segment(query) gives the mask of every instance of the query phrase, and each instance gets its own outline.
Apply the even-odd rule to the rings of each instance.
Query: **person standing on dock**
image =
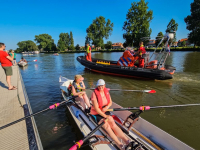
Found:
[[[86,60],[88,61],[92,61],[91,56],[91,46],[90,48],[89,43],[87,43],[86,46],[87,46],[86,51]]]
[[[17,63],[16,63],[16,53],[13,50],[10,51],[10,55],[12,57],[12,53],[14,54],[14,58],[12,62],[14,67],[14,65],[17,65]],[[11,52],[13,52],[11,53]]]
[[[16,87],[11,85],[12,68],[12,62],[14,58],[14,54],[15,53],[11,52],[12,56],[9,56],[8,53],[7,53],[4,51],[6,46],[5,45],[4,43],[0,43],[0,61],[1,65],[4,70],[6,75],[6,79],[8,86],[8,90],[15,90],[18,88]]]

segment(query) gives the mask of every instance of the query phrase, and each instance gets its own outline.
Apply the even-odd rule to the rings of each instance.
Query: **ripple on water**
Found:
[[[33,112],[36,112],[46,108],[56,102],[62,102],[61,92],[60,94],[58,79],[60,75],[64,76],[72,80],[76,74],[82,74],[85,79],[85,83],[87,87],[95,87],[97,80],[101,78],[106,81],[106,86],[110,88],[139,90],[150,89],[156,90],[155,94],[136,92],[115,91],[110,92],[113,101],[125,107],[137,107],[141,105],[148,105],[152,106],[163,105],[172,105],[192,103],[199,103],[200,91],[200,62],[199,64],[200,53],[190,52],[171,52],[170,57],[168,57],[167,63],[176,67],[177,69],[172,80],[161,81],[141,80],[132,79],[106,75],[94,73],[85,69],[85,68],[75,60],[77,56],[83,55],[83,53],[71,54],[62,54],[58,56],[54,56],[50,54],[41,54],[34,56],[25,57],[29,62],[37,58],[38,62],[30,62],[28,66],[20,71],[22,75]],[[191,107],[187,107],[163,109],[158,109],[146,111],[140,115],[145,119],[171,134],[196,149],[200,149],[199,141],[200,137],[200,115],[199,106],[195,106]],[[73,142],[81,138],[81,134],[76,127],[65,108],[60,108],[56,110],[50,110],[40,114],[35,117],[42,143],[45,149],[52,150],[58,149],[60,150],[69,149]],[[93,53],[91,57],[104,58],[111,60],[117,60],[123,53]],[[17,54],[17,59],[18,61],[21,55]]]

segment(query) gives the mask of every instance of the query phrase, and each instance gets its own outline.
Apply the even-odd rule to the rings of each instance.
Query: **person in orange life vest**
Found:
[[[142,41],[141,43],[140,41],[139,46],[140,46],[137,52],[136,51],[136,55],[139,55],[139,67],[142,68],[144,67],[144,59],[142,58],[142,54],[145,54],[146,52],[145,48]]]
[[[91,56],[91,48],[87,42],[86,47],[87,45],[86,52],[86,60],[88,61],[92,61]]]
[[[108,108],[112,105],[112,100],[110,95],[106,87],[105,86],[105,82],[103,79],[99,79],[97,82],[97,87],[94,91],[91,96],[92,105],[90,113],[98,124],[102,123],[103,119],[103,118],[107,118],[108,120],[103,126],[103,127],[114,141],[121,147],[123,147],[122,141],[121,143],[118,138],[118,137],[122,139],[126,144],[129,144],[129,140],[122,131],[116,124],[113,118],[109,114],[109,112],[106,112]]]
[[[87,111],[91,109],[91,106],[89,100],[85,91],[85,85],[83,81],[85,79],[80,75],[75,75],[75,79],[72,84],[72,94],[73,96],[77,96],[79,97],[75,98],[76,101],[80,101],[81,105],[83,108],[83,109]],[[88,109],[85,108],[85,103],[88,107]]]

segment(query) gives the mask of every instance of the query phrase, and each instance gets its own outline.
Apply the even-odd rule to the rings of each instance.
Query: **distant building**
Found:
[[[156,47],[155,40],[153,38],[152,40],[150,39],[148,43],[147,42],[146,46],[151,47]]]
[[[191,45],[191,44],[188,39],[189,38],[185,38],[180,40],[179,40],[177,44],[179,46],[181,46],[182,42],[185,41],[186,41],[186,45]]]
[[[119,42],[117,43],[113,43],[112,46],[113,49],[124,49],[123,45],[124,44]]]
[[[80,46],[80,49],[83,50],[85,49],[85,46]]]
[[[178,42],[174,42],[173,45],[174,46],[178,46]]]

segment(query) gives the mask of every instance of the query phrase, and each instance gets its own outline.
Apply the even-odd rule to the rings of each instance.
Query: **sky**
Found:
[[[123,25],[126,20],[126,15],[134,0],[0,0],[1,6],[0,19],[1,17],[0,26],[0,41],[6,44],[7,50],[18,48],[17,43],[21,41],[31,40],[34,41],[35,35],[43,34],[45,33],[51,35],[54,40],[55,44],[57,44],[59,37],[59,33],[69,33],[72,31],[74,39],[74,45],[78,44],[81,46],[85,44],[86,30],[92,22],[95,19],[100,16],[104,16],[106,20],[109,19],[114,23],[112,34],[108,40],[104,40],[104,44],[108,41],[112,41],[113,43],[120,42],[124,42],[123,36],[124,31],[122,29]],[[153,19],[150,23],[150,27],[152,30],[151,38],[155,37],[161,30],[164,34],[168,24],[172,18],[178,23],[177,40],[184,38],[186,38],[189,32],[186,28],[186,23],[184,22],[184,18],[191,14],[190,9],[190,4],[195,0],[145,0],[148,4],[149,10],[153,10]]]

